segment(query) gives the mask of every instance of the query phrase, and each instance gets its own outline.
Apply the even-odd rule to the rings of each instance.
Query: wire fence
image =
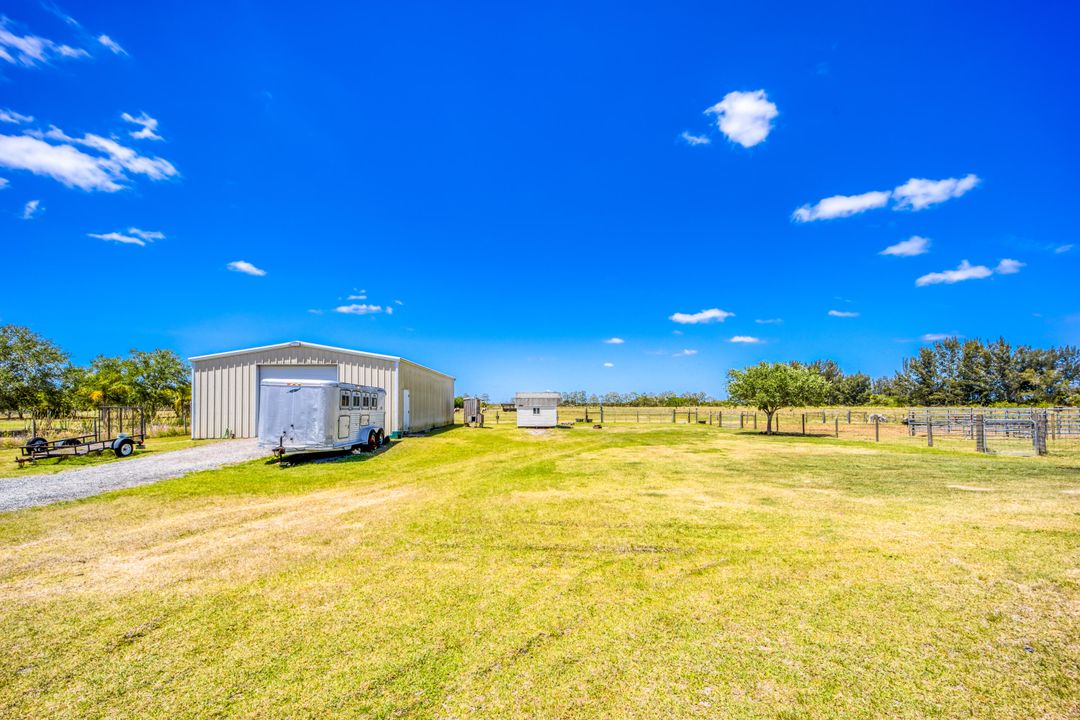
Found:
[[[1043,447],[1080,450],[1080,408],[963,408],[829,407],[825,408],[790,408],[777,412],[773,418],[773,432],[785,435],[799,435],[978,450],[991,453],[1026,455],[1040,454]],[[591,405],[587,406],[558,406],[558,423],[596,425],[702,425],[719,429],[765,432],[766,414],[753,408],[707,406],[691,407],[636,407]],[[485,408],[486,422],[495,424],[516,423],[516,412],[494,404]],[[982,417],[981,443],[976,428],[977,417]],[[1045,429],[1039,436],[1039,423],[1044,421]]]
[[[19,445],[34,437],[44,437],[50,439],[89,434],[94,432],[95,423],[101,422],[99,410],[88,410],[63,413],[25,413],[20,418],[16,412],[6,417],[0,417],[0,443],[7,445]],[[146,435],[155,437],[187,434],[190,430],[190,419],[187,413],[178,414],[171,409],[159,411],[152,416],[148,413],[146,417]]]

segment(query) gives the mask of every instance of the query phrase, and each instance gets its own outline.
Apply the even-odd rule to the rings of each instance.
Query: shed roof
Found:
[[[399,362],[404,361],[425,370],[453,379],[456,379],[452,376],[414,362],[402,357],[319,344],[302,341],[291,341],[275,344],[195,356],[188,358],[191,363],[245,354],[257,353],[264,351],[303,347],[327,351]]]
[[[516,393],[515,399],[561,399],[561,393],[552,391],[524,391]]]

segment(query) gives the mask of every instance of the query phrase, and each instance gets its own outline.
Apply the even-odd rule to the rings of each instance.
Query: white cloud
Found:
[[[350,301],[361,301],[367,299],[367,294],[355,294],[349,295],[346,299]]]
[[[884,255],[903,257],[911,257],[921,255],[927,253],[930,243],[930,239],[920,236],[911,236],[913,237],[890,246],[881,251],[879,254]]]
[[[761,325],[773,325],[782,324],[783,320],[780,318],[770,318],[766,319],[756,319],[754,322]]]
[[[959,336],[954,333],[928,333],[921,336],[920,339],[923,342],[936,342]]]
[[[50,177],[69,187],[76,187],[89,191],[115,192],[123,188],[123,183],[129,180],[129,175],[143,175],[153,180],[160,180],[179,176],[178,170],[169,162],[161,158],[144,156],[114,140],[91,134],[78,138],[68,136],[54,125],[48,132],[30,131],[22,135],[0,135],[0,166]],[[93,149],[94,153],[84,151],[75,145]]]
[[[141,238],[117,232],[110,232],[101,234],[95,233],[88,233],[88,236],[99,239],[124,244],[129,244],[136,245],[141,247],[147,244],[145,240]]]
[[[165,234],[159,231],[145,231],[134,227],[130,227],[127,232],[132,235],[136,236],[149,241],[160,240],[165,238]]]
[[[730,338],[729,342],[734,343],[757,344],[763,342],[761,339],[751,336],[737,335]]]
[[[851,216],[868,210],[885,207],[890,196],[889,191],[873,191],[862,194],[849,196],[838,195],[826,198],[813,205],[804,205],[793,212],[793,219],[798,222],[807,222]]]
[[[994,272],[989,268],[982,265],[974,266],[964,259],[956,269],[930,273],[917,278],[915,284],[919,287],[936,284],[949,284],[974,279],[983,279],[991,276]]]
[[[617,337],[612,337],[603,341],[603,342],[607,344],[611,344],[615,345],[624,344],[625,340],[621,338]]]
[[[388,306],[384,309],[386,313],[392,315],[394,311],[394,309],[392,306]]]
[[[228,270],[245,274],[258,277],[266,276],[267,272],[257,267],[251,263],[243,260],[229,262],[226,266]]]
[[[604,364],[603,362],[603,367],[608,368],[613,368],[614,366],[614,364],[610,362],[605,362]]]
[[[706,110],[706,114],[715,114],[717,126],[730,140],[746,147],[751,147],[765,141],[772,128],[772,120],[779,114],[776,105],[769,101],[764,90],[747,92],[733,91],[724,96],[723,100]]]
[[[859,313],[850,311],[843,311],[832,309],[830,309],[827,314],[832,317],[843,318],[854,318],[859,317]]]
[[[122,189],[116,174],[106,170],[101,163],[102,159],[85,153],[70,145],[53,145],[30,136],[12,136],[0,134],[0,166],[20,170],[26,170],[38,175],[48,176],[70,187],[77,187],[84,190],[97,190],[112,192]]]
[[[994,271],[996,274],[1014,274],[1020,272],[1018,271],[1027,264],[1010,258],[1005,258],[1000,260]]]
[[[894,189],[893,194],[895,201],[894,210],[910,209],[917,211],[953,198],[958,198],[974,188],[981,180],[975,175],[970,174],[961,179],[949,178],[937,181],[913,178]]]
[[[359,315],[380,313],[384,310],[380,305],[362,304],[351,304],[336,307],[335,312],[346,314],[352,314]]]
[[[673,353],[673,357],[687,357],[696,355],[699,352],[695,349],[684,349],[674,354]]]
[[[40,204],[40,200],[35,199],[28,201],[25,205],[21,218],[25,220],[30,220],[45,210]]]
[[[976,175],[970,174],[961,179],[951,178],[936,181],[913,178],[891,191],[875,191],[849,196],[838,195],[823,199],[814,205],[805,205],[795,210],[792,217],[796,222],[808,222],[818,220],[846,217],[886,206],[890,198],[894,200],[893,209],[918,211],[953,198],[960,197],[976,186],[981,181]]]
[[[734,313],[725,311],[717,308],[702,310],[696,313],[685,313],[677,312],[670,316],[669,319],[680,324],[703,324],[713,322],[723,322],[729,317],[734,316]]]
[[[133,131],[129,132],[129,136],[135,139],[163,140],[163,138],[155,132],[160,122],[156,119],[151,117],[146,113],[142,111],[138,117],[133,116],[125,112],[120,116],[124,121],[141,126],[142,130]]]
[[[691,146],[706,145],[710,144],[711,140],[707,136],[701,135],[695,135],[687,131],[683,131],[680,136],[684,142]]]
[[[127,51],[107,35],[103,34],[96,39],[100,44],[112,52],[117,55],[128,55]]]
[[[174,166],[165,159],[140,155],[137,151],[122,145],[114,140],[94,134],[84,134],[82,138],[75,138],[67,135],[57,127],[52,126],[42,137],[69,143],[81,145],[104,153],[108,157],[98,158],[99,165],[122,178],[124,171],[145,175],[154,180],[159,180],[179,175]]]
[[[314,315],[322,315],[324,311],[321,309],[308,309],[307,312]]]
[[[7,179],[0,177],[0,190],[5,189],[9,183]]]
[[[0,14],[0,59],[11,64],[32,67],[46,63],[51,59],[57,57],[70,59],[88,57],[89,53],[85,50],[56,43],[46,38],[33,35],[19,35],[8,29],[8,19]]]
[[[396,299],[393,301],[395,305],[402,306],[404,305],[403,301]]]
[[[1074,245],[1072,244],[1065,244],[1055,248],[1053,252],[1056,254],[1061,254],[1066,253],[1073,249]]]
[[[12,124],[22,124],[32,122],[34,117],[20,114],[9,109],[0,109],[0,122]]]

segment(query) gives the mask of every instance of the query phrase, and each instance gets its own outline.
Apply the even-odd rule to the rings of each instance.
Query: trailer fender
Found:
[[[120,434],[112,443],[111,448],[117,457],[126,457],[131,455],[134,450],[134,441],[126,434]]]

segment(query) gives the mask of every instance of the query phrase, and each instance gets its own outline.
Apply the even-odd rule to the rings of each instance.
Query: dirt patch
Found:
[[[270,571],[296,559],[309,557],[327,547],[326,538],[336,533],[356,533],[391,510],[384,507],[413,494],[412,489],[394,488],[337,489],[271,500],[253,500],[234,504],[226,511],[213,504],[176,512],[161,522],[148,521],[131,530],[94,543],[71,532],[37,552],[6,565],[5,575],[35,574],[34,582],[15,582],[0,588],[0,601],[4,602],[48,594],[90,590],[120,593],[183,583],[193,586],[212,581],[233,580]]]

